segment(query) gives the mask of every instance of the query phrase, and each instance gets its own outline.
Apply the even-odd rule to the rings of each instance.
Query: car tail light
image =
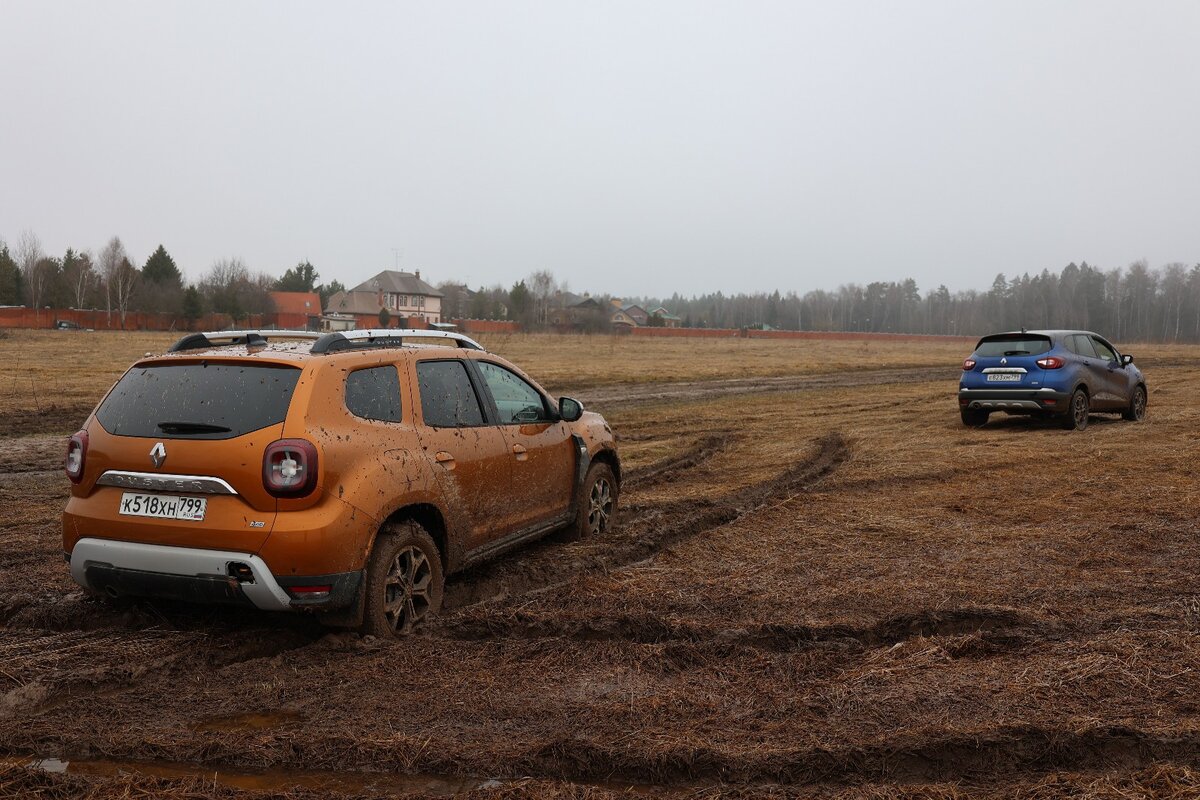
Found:
[[[81,430],[69,438],[64,465],[65,473],[72,483],[77,484],[82,480],[89,441],[87,431]]]
[[[1058,369],[1064,367],[1066,363],[1064,359],[1054,356],[1051,356],[1036,360],[1036,364],[1044,369]]]
[[[976,365],[976,360],[969,358],[964,360],[962,367],[963,371],[969,371],[973,369]]]
[[[317,481],[317,450],[310,442],[300,439],[284,439],[273,442],[265,448],[263,459],[263,483],[267,492],[277,497],[295,497],[307,495],[315,489]]]

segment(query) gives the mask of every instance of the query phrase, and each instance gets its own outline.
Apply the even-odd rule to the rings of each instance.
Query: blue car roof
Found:
[[[1025,335],[1034,335],[1045,336],[1053,340],[1058,340],[1068,335],[1082,334],[1085,335],[1093,335],[1103,337],[1090,331],[1071,329],[1039,329],[1037,330],[1026,330],[1008,331],[990,334],[981,338],[986,338],[990,336]]]

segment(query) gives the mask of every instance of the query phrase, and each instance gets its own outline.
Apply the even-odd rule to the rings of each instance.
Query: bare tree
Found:
[[[536,325],[543,326],[548,323],[550,306],[553,298],[560,287],[553,274],[547,270],[534,271],[525,281],[534,302],[534,320]]]
[[[104,286],[107,324],[111,327],[111,318],[114,284],[118,282],[123,261],[128,261],[127,253],[119,237],[114,236],[101,251],[98,264],[101,280]]]
[[[85,251],[75,255],[72,259],[64,259],[64,268],[65,276],[74,300],[74,308],[81,309],[86,307],[92,288],[98,283],[98,277],[92,264],[90,252]]]
[[[30,305],[35,309],[35,317],[40,313],[45,285],[46,270],[44,263],[45,255],[38,237],[33,231],[27,229],[22,232],[16,247],[16,260],[20,268]]]
[[[122,259],[112,279],[112,297],[117,306],[122,330],[126,328],[126,319],[131,300],[137,287],[140,277],[140,272],[127,257]]]
[[[274,309],[269,294],[274,288],[277,279],[264,273],[252,274],[244,262],[236,257],[216,260],[199,284],[200,291],[205,295],[210,308],[220,313],[228,314],[235,323],[249,314],[266,314]]]

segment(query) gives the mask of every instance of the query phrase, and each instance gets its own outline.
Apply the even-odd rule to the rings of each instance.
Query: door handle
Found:
[[[448,470],[453,470],[455,466],[455,459],[453,455],[446,451],[438,451],[434,457],[436,462],[443,465]]]
[[[518,461],[523,461],[527,460],[527,449],[523,446],[519,444],[513,444],[512,451]]]

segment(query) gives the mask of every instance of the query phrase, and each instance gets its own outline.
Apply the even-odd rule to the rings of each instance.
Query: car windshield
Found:
[[[132,369],[117,383],[97,412],[97,418],[104,429],[116,435],[167,438],[226,439],[283,422],[301,371],[295,367],[253,364],[200,362],[202,363],[151,365]]]
[[[1013,335],[1001,335],[985,337],[980,342],[975,351],[976,357],[1022,356],[1027,355],[1036,355],[1047,352],[1051,347],[1051,343],[1048,337],[1034,335],[1017,334]]]

